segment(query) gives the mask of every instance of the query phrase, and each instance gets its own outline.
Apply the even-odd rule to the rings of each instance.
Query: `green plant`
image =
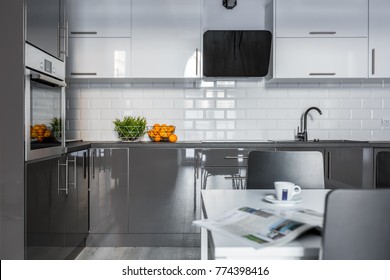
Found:
[[[51,121],[50,123],[51,129],[55,137],[58,141],[60,141],[62,136],[62,122],[61,118],[54,117]]]
[[[136,141],[141,137],[143,136],[146,130],[146,122],[147,124],[146,118],[142,117],[138,117],[126,116],[121,120],[116,118],[117,119],[113,122],[115,126],[114,130],[118,133],[118,137],[123,141]]]

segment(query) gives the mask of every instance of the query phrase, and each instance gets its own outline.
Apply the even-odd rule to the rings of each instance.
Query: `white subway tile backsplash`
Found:
[[[248,111],[249,110],[242,109],[239,109],[235,110],[227,110],[226,113],[226,119],[244,119],[246,116],[246,111]]]
[[[101,111],[99,110],[80,110],[80,115],[79,119],[84,120],[96,120],[101,118]]]
[[[216,108],[225,109],[231,109],[236,108],[236,101],[234,100],[217,100],[216,103]]]
[[[163,114],[162,118],[164,119],[173,120],[180,120],[184,119],[184,110],[180,110],[174,109],[176,110],[163,110]]]
[[[351,111],[351,115],[352,119],[358,120],[361,119],[371,119],[371,110],[363,109],[357,110],[359,109],[352,109]]]
[[[322,99],[320,102],[320,106],[318,106],[322,109],[335,109],[340,108],[340,99],[333,99],[330,98],[326,99]]]
[[[200,99],[202,100],[195,100],[195,107],[199,109],[215,108],[213,107],[215,107],[214,103],[215,104],[214,100],[204,100]]]
[[[233,121],[218,121],[220,120],[216,121],[216,129],[236,129],[235,122]]]
[[[195,121],[195,129],[200,130],[208,130],[215,129],[215,125],[214,121]]]
[[[90,107],[93,109],[106,109],[111,108],[111,100],[109,99],[92,99],[90,103]]]
[[[361,99],[341,99],[341,108],[346,109],[361,108],[362,103]]]
[[[351,130],[356,129],[360,129],[362,128],[360,120],[342,120],[339,128],[343,129],[347,129]]]
[[[140,109],[149,109],[153,108],[153,100],[151,99],[137,99],[133,100],[133,108]]]
[[[118,99],[122,98],[122,90],[120,89],[102,89],[101,94],[101,98],[106,99]]]
[[[267,116],[267,111],[264,109],[247,109],[246,112],[246,117],[248,119],[265,119]],[[244,118],[245,116],[245,115],[242,117],[240,118]]]
[[[106,120],[93,120],[90,122],[90,126],[92,130],[109,130],[114,127],[112,121]]]
[[[132,88],[130,89],[122,89],[122,98],[127,99],[139,99],[143,97],[143,91],[142,89]]]
[[[188,141],[205,139],[263,139],[294,139],[297,126],[301,124],[301,116],[308,107],[317,106],[324,112],[322,116],[313,111],[308,117],[309,138],[329,139],[390,140],[389,130],[382,129],[381,122],[382,118],[390,119],[390,87],[384,87],[380,84],[371,87],[365,84],[328,83],[314,84],[297,83],[291,84],[265,84],[264,79],[257,81],[238,81],[233,87],[231,82],[219,88],[214,81],[197,88],[192,85],[174,83],[152,84],[110,84],[70,84],[67,90],[67,118],[70,122],[67,134],[86,140],[118,141],[111,122],[116,118],[121,118],[126,115],[146,117],[150,126],[156,123],[167,123],[176,125],[176,132],[180,140]]]
[[[191,110],[187,110],[186,112],[185,110],[185,119],[203,119],[204,115],[204,112],[202,111]]]
[[[376,109],[380,108],[378,109],[382,108],[382,99],[363,99],[362,102],[362,108]]]
[[[224,119],[225,117],[225,111],[219,110],[221,111],[213,110],[209,110],[205,112],[206,114],[206,119]]]

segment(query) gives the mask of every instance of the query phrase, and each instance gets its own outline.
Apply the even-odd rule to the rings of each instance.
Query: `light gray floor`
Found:
[[[199,260],[201,255],[199,247],[131,247],[85,247],[75,260]]]

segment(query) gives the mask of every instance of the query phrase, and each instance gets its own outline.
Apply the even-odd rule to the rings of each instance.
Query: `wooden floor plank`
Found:
[[[86,247],[78,256],[76,259],[79,260],[200,260],[200,247]]]

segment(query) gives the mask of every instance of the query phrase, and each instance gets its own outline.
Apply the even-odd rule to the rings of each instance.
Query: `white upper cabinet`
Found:
[[[193,78],[200,77],[200,65],[201,25],[201,14],[202,6],[200,0],[173,0],[167,1],[145,0],[132,0],[132,51],[131,66],[133,78]]]
[[[274,60],[275,78],[306,78],[310,79],[327,78],[367,78],[368,61],[367,46],[367,38],[318,38],[314,39],[310,38],[277,38],[275,43],[276,47],[276,62]]]
[[[69,38],[69,59],[66,66],[67,73],[66,78],[130,78],[130,66],[131,38]]]
[[[69,37],[131,37],[131,0],[66,0],[66,10],[69,27]]]
[[[276,30],[276,37],[366,37],[368,33],[368,0],[275,0],[276,22],[275,20]]]
[[[390,78],[390,0],[370,0],[369,17],[369,64],[370,68],[369,75],[370,78]]]

